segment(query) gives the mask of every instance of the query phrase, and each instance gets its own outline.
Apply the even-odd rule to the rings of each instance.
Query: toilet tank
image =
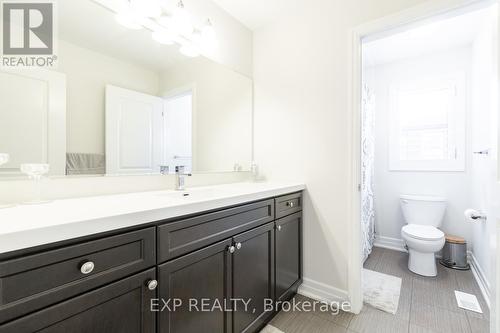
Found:
[[[409,224],[428,225],[436,227],[441,226],[446,209],[446,198],[430,196],[406,195],[400,195],[400,202],[404,218],[406,223]]]

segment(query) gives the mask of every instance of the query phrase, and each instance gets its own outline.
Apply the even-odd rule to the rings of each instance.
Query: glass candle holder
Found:
[[[0,166],[1,166],[9,162],[10,158],[9,154],[4,153],[0,153]],[[0,209],[7,208],[14,206],[15,205],[9,204],[4,204],[0,202]]]
[[[40,204],[50,202],[46,200],[42,200],[41,183],[42,177],[48,173],[50,168],[48,164],[21,164],[20,168],[21,172],[29,176],[30,179],[34,180],[35,190],[35,198],[33,201],[25,202],[25,204]]]

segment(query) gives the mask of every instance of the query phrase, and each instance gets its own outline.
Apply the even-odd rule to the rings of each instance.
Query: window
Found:
[[[424,80],[420,80],[411,84],[403,83],[395,85],[391,88],[391,126],[389,147],[390,163],[390,170],[439,171],[464,171],[465,167],[465,109],[466,105],[464,76],[457,74],[452,77]]]

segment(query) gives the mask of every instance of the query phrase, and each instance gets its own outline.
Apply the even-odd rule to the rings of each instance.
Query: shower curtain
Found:
[[[375,97],[366,84],[363,89],[362,104],[362,148],[361,165],[362,169],[361,182],[361,219],[362,241],[362,249],[363,263],[367,258],[370,253],[371,253],[375,237],[375,221],[374,198],[373,188],[374,168],[374,123],[375,101]]]

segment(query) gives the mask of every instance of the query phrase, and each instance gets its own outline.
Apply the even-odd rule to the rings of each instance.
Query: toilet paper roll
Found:
[[[467,209],[464,213],[465,216],[469,221],[473,221],[482,220],[486,218],[484,214],[482,212],[472,209]]]

